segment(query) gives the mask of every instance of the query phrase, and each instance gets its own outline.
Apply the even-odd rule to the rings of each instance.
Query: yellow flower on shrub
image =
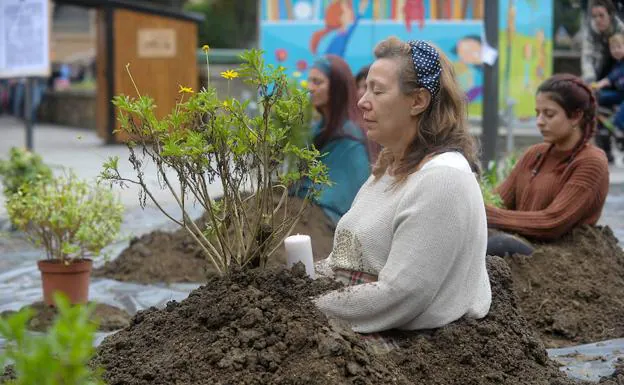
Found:
[[[179,85],[179,93],[187,93],[191,94],[194,93],[193,89],[190,87],[185,87],[181,85]]]
[[[237,78],[239,76],[238,72],[237,72],[233,70],[226,70],[228,71],[221,72],[221,76],[226,79],[229,80]]]
[[[308,88],[308,81],[304,80],[303,81],[302,79],[300,83],[301,87],[306,88]]]
[[[206,53],[208,53],[210,49],[209,45],[205,44],[207,45],[203,45],[202,50]]]

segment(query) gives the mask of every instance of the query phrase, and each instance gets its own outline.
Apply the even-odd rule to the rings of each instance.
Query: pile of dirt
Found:
[[[387,354],[376,354],[356,335],[329,322],[311,303],[310,298],[341,285],[324,279],[312,280],[305,277],[299,265],[293,271],[283,270],[236,272],[229,278],[211,278],[208,283],[190,294],[189,298],[179,303],[170,302],[164,310],[151,309],[136,314],[130,327],[107,338],[100,347],[94,363],[105,368],[104,379],[110,384],[198,384],[408,384],[435,385],[535,384],[566,385],[579,384],[566,378],[548,358],[543,345],[519,313],[513,292],[509,267],[501,258],[490,257],[488,263],[493,293],[493,302],[490,314],[482,320],[462,320],[441,329],[423,332],[387,332],[401,346]]]
[[[292,270],[274,270],[235,272],[228,278],[210,278],[207,284],[191,293],[187,299],[179,303],[169,302],[164,310],[151,309],[137,313],[130,327],[105,339],[98,349],[94,364],[105,368],[104,379],[108,384],[175,384],[179,385],[260,384],[410,384],[392,364],[370,353],[361,339],[349,330],[330,326],[325,316],[316,309],[309,298],[341,286],[335,282],[325,279],[311,280],[306,277],[303,265],[299,264]]]
[[[192,237],[183,229],[173,232],[155,231],[131,240],[129,247],[123,251],[117,258],[107,263],[100,268],[93,271],[95,277],[109,278],[121,281],[143,283],[205,282],[207,273],[213,271],[212,265],[205,259],[201,250],[194,242]],[[316,260],[326,258],[332,250],[333,240],[333,225],[320,207],[311,203],[291,234],[306,234],[311,237],[314,256]],[[290,197],[289,202],[287,216],[294,216],[302,202],[299,198]],[[282,246],[272,258],[276,261],[285,261],[285,250]],[[202,217],[197,220],[198,224],[205,223],[207,218]]]
[[[96,302],[94,310],[90,319],[98,323],[98,331],[106,332],[118,330],[127,327],[130,323],[131,316],[125,311],[119,308],[109,305]],[[29,308],[34,311],[34,315],[30,320],[28,324],[28,329],[33,331],[44,332],[52,325],[59,311],[55,307],[46,305],[42,302],[37,302],[20,309]],[[0,317],[7,317],[16,312],[13,311],[5,311],[0,314]]]
[[[525,316],[533,327],[538,330],[546,347],[555,347],[599,341],[608,339],[624,337],[624,254],[610,228],[585,226],[575,230],[566,236],[554,243],[540,245],[530,257],[515,255],[505,259],[511,266],[515,292],[519,297],[519,305]]]
[[[564,375],[548,357],[544,346],[520,313],[517,306],[517,299],[512,290],[512,280],[509,266],[499,257],[488,257],[487,265],[493,293],[492,304],[488,315],[480,320],[471,320],[463,319],[445,327],[422,333],[394,332],[388,333],[401,347],[390,352],[390,358],[414,384],[441,385],[483,385],[487,384],[524,385],[550,384],[551,385],[578,384]]]

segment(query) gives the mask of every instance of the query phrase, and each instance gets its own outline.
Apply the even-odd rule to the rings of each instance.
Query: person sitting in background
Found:
[[[613,67],[614,61],[610,55],[608,39],[613,33],[624,33],[624,24],[617,15],[617,12],[611,0],[591,0],[588,9],[589,14],[581,25],[583,38],[582,46],[581,67],[583,80],[588,83],[594,82],[605,77]]]
[[[317,263],[319,273],[333,277],[351,286],[330,292],[315,299],[316,306],[327,315],[349,323],[355,332],[373,333],[391,329],[414,330],[441,327],[462,317],[481,318],[488,313],[491,301],[491,290],[485,262],[487,227],[483,198],[474,171],[478,162],[476,146],[468,130],[465,97],[454,76],[451,63],[440,51],[423,41],[403,42],[396,38],[389,38],[376,45],[375,58],[367,78],[366,92],[358,104],[363,113],[369,139],[384,146],[372,175],[360,190],[350,210],[342,217],[336,229],[333,250],[328,258]]]
[[[622,108],[624,100],[624,33],[615,33],[609,39],[609,47],[611,55],[616,61],[612,69],[606,77],[590,85],[597,90],[597,97],[599,106],[609,108],[617,107],[617,110],[610,121],[606,119],[599,121],[599,129],[610,131],[620,142],[624,136],[624,108]],[[610,136],[607,132],[603,132],[604,140],[601,140],[602,148],[605,152],[610,163],[613,162],[613,156],[611,150]]]
[[[346,62],[336,55],[326,55],[315,61],[309,72],[308,83],[312,104],[322,118],[312,128],[313,143],[322,155],[321,160],[327,167],[331,186],[325,186],[315,203],[320,206],[331,220],[335,224],[350,207],[357,192],[370,175],[371,157],[368,150],[368,143],[365,132],[361,127],[362,119],[357,107],[355,80]],[[307,190],[305,180],[299,194],[303,196]]]
[[[533,240],[555,240],[576,227],[584,224],[595,225],[600,217],[609,187],[609,171],[605,153],[589,142],[596,131],[596,102],[592,91],[581,79],[569,74],[557,74],[543,82],[538,88],[536,95],[537,126],[543,137],[544,143],[530,146],[508,177],[496,190],[502,198],[505,208],[486,206],[488,227],[504,231],[490,236],[487,251],[488,255],[531,254],[533,249],[531,244],[506,233],[515,233]]]
[[[364,66],[364,67],[360,69],[355,78],[357,86],[357,91],[358,93],[357,98],[358,100],[362,98],[362,97],[366,91],[366,80],[369,70],[369,66]]]

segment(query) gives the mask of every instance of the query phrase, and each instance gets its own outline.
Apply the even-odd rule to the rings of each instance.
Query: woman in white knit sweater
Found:
[[[319,271],[351,285],[315,299],[316,306],[327,315],[349,322],[355,332],[370,333],[392,329],[415,330],[441,327],[462,317],[482,318],[489,312],[491,293],[485,262],[487,231],[484,203],[474,171],[478,161],[474,142],[467,129],[465,99],[455,79],[448,58],[424,41],[403,42],[395,38],[389,38],[375,47],[376,59],[370,69],[366,82],[367,88],[358,105],[363,112],[368,138],[382,145],[384,149],[373,169],[373,174],[360,190],[351,207],[337,225],[333,250],[329,257],[316,265]]]

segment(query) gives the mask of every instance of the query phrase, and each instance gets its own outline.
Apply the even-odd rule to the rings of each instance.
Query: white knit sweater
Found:
[[[396,328],[406,330],[425,329],[441,327],[462,317],[482,318],[488,313],[491,301],[491,291],[485,260],[487,228],[484,204],[478,183],[465,158],[457,152],[449,152],[435,156],[403,183],[392,189],[393,178],[387,174],[375,181],[372,175],[360,190],[351,207],[337,225],[332,254],[316,266],[320,273],[327,272],[328,268],[360,271],[378,276],[378,282],[355,285],[330,292],[316,299],[315,303],[326,315],[348,321],[356,332],[368,333]]]

